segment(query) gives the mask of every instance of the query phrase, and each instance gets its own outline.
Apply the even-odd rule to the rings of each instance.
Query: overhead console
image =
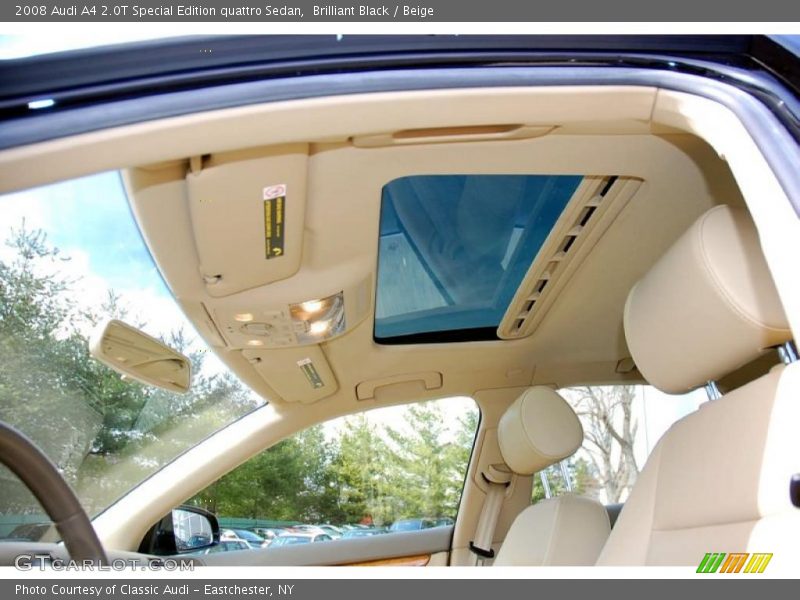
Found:
[[[297,298],[298,302],[282,303],[268,300],[264,303],[230,304],[219,305],[211,311],[220,332],[230,346],[238,348],[283,348],[316,344],[339,336],[366,317],[370,306],[372,278],[369,276],[356,285],[348,286],[332,295],[320,297]]]

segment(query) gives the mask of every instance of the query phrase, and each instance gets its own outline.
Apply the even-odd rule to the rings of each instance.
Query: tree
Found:
[[[454,517],[463,484],[465,468],[463,446],[459,447],[455,441],[448,441],[442,410],[436,402],[409,406],[404,414],[408,432],[386,426],[386,433],[392,451],[390,455],[393,466],[390,475],[393,489],[399,490],[395,518],[414,517]]]
[[[89,356],[85,332],[107,317],[119,318],[143,327],[147,323],[131,311],[112,289],[100,307],[78,304],[81,281],[64,277],[60,267],[67,258],[51,245],[41,231],[28,231],[23,224],[9,237],[14,256],[0,262],[0,417],[28,433],[60,467],[90,514],[96,513],[176,455],[259,403],[230,373],[206,374],[203,370],[203,352],[191,352],[192,343],[181,328],[167,334],[167,343],[189,355],[195,374],[190,392],[181,396],[129,381]],[[193,497],[190,501],[225,516],[312,522],[374,522],[382,526],[402,517],[454,517],[479,415],[474,409],[460,419],[454,431],[449,431],[439,405],[431,404],[407,407],[404,412],[405,428],[375,426],[364,414],[348,418],[336,439],[327,439],[325,426],[315,426],[264,451]],[[10,473],[0,471],[4,489],[1,511],[23,513],[38,510],[27,491]]]
[[[79,382],[61,370],[52,368],[54,364],[69,364],[74,360],[75,342],[65,324],[76,317],[75,305],[63,296],[72,283],[60,274],[60,264],[65,260],[56,248],[50,247],[42,231],[29,231],[23,222],[20,228],[13,229],[7,245],[15,251],[13,261],[0,261],[0,396],[4,400],[0,406],[0,418],[12,424],[43,444],[43,450],[60,466],[67,480],[74,481],[84,452],[88,451],[95,431],[100,427],[101,416],[90,408],[84,410]],[[53,409],[57,402],[73,408],[71,417]],[[25,494],[21,503],[29,504],[28,498]]]
[[[359,414],[345,419],[338,446],[338,453],[334,460],[334,480],[338,488],[339,500],[338,505],[342,513],[343,521],[350,523],[370,522],[379,525],[391,522],[394,518],[395,507],[391,499],[393,495],[389,489],[387,468],[391,465],[386,459],[389,454],[389,448],[381,436],[376,426],[372,425],[365,414]]]
[[[190,501],[222,516],[314,523],[371,523],[383,527],[402,517],[454,516],[459,498],[477,424],[478,412],[474,409],[460,418],[455,432],[448,432],[444,426],[441,411],[435,404],[406,407],[402,420],[410,425],[402,430],[373,424],[366,413],[345,418],[334,436],[326,439],[324,426],[313,427],[260,453],[195,496]]]
[[[0,416],[34,439],[76,489],[88,513],[96,513],[177,454],[258,403],[231,375],[205,376],[202,371],[203,356],[198,352],[191,356],[195,374],[193,392],[181,396],[123,380],[120,375],[90,357],[85,332],[106,316],[127,317],[127,309],[112,290],[101,307],[79,306],[80,280],[64,277],[61,266],[69,260],[48,242],[44,232],[27,230],[24,220],[20,228],[13,229],[7,243],[15,252],[10,260],[0,260]],[[39,511],[24,487],[9,472],[0,472],[4,489],[0,510]],[[170,341],[184,349],[190,344],[181,329],[171,333]]]
[[[453,467],[462,479],[466,471],[472,452],[477,431],[479,426],[480,414],[476,407],[469,407],[457,420],[457,428],[455,434],[455,443],[452,449],[453,454],[452,459]]]
[[[584,426],[587,455],[594,471],[597,475],[606,495],[608,503],[620,502],[633,486],[639,470],[634,453],[634,441],[638,428],[638,424],[632,415],[632,404],[636,396],[636,386],[623,386],[585,386],[569,390],[568,398],[575,409]]]
[[[223,517],[235,517],[289,521],[321,522],[330,520],[341,522],[343,516],[337,505],[338,497],[331,468],[334,450],[332,444],[326,441],[322,426],[315,426],[277,444],[255,456],[218,480],[190,499],[188,503],[205,508]]]

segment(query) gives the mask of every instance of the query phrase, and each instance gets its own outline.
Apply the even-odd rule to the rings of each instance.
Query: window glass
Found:
[[[12,471],[0,464],[0,530],[0,540],[9,541],[35,541],[43,539],[54,539],[55,532],[51,522],[33,495]]]
[[[487,334],[494,340],[496,329],[520,283],[553,226],[582,180],[581,176],[551,175],[421,175],[394,179],[383,188],[381,205],[376,314],[374,338],[386,342],[406,336],[418,336],[408,341],[426,341],[418,335],[454,331],[461,332],[461,339],[484,339]]]
[[[561,464],[551,466],[544,472],[552,497],[567,490],[568,483],[564,476],[565,472],[574,492],[595,498],[606,504],[625,502],[650,453],[660,438],[675,421],[696,410],[708,398],[703,388],[684,395],[667,395],[648,385],[613,385],[609,386],[587,386],[561,389],[560,392],[576,411],[584,428],[584,443],[577,453]],[[547,497],[546,488],[541,476],[537,476],[534,481],[533,501]]]
[[[187,501],[217,514],[222,529],[233,526],[262,533],[269,546],[313,543],[329,539],[365,537],[397,531],[413,531],[454,524],[479,417],[475,402],[468,398],[450,398],[405,406],[384,408],[341,418],[305,430],[257,455]]]
[[[0,418],[28,435],[60,469],[90,515],[98,514],[123,494],[208,435],[264,403],[225,369],[189,324],[161,278],[133,219],[119,173],[107,173],[0,196]],[[87,340],[97,323],[109,318],[123,319],[188,354],[193,364],[193,390],[182,396],[131,382],[89,357]],[[0,536],[37,538],[46,521],[38,505],[22,485],[5,470],[0,470]]]

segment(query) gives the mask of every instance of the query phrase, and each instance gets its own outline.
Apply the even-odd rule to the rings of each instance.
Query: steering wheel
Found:
[[[0,422],[0,462],[17,475],[33,494],[57,529],[68,552],[71,559],[78,561],[90,561],[96,564],[107,564],[107,556],[87,515],[73,490],[50,459],[26,436],[6,423]]]

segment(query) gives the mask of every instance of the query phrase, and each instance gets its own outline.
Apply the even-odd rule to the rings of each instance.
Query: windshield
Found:
[[[195,332],[163,282],[134,222],[119,173],[106,173],[0,197],[0,419],[23,431],[52,459],[75,490],[88,514],[96,515],[136,485],[208,435],[265,403],[231,375]],[[155,389],[128,381],[88,356],[87,339],[97,323],[110,317],[121,319],[168,343],[191,358],[194,376],[192,391],[183,395]],[[49,528],[40,526],[48,521],[27,489],[6,469],[0,470],[0,537],[39,538]]]

